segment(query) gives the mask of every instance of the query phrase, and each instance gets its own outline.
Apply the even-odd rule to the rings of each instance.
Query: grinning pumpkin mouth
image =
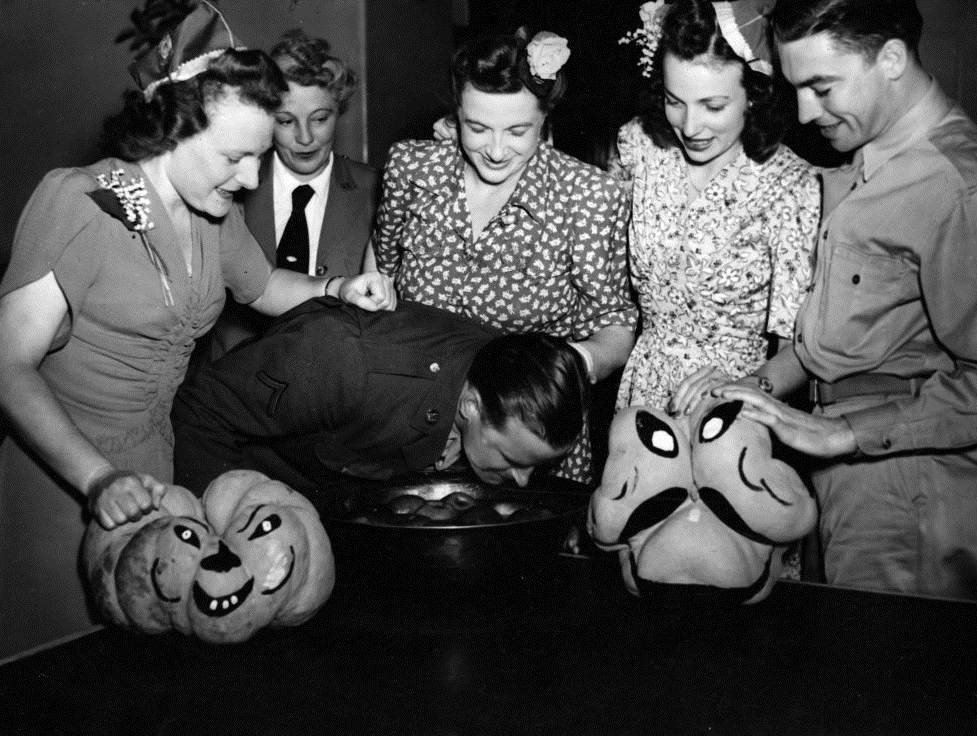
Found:
[[[192,587],[192,594],[195,605],[205,615],[209,617],[222,617],[228,615],[241,606],[251,593],[255,579],[251,578],[236,591],[228,595],[220,597],[213,597],[206,593],[195,580]]]
[[[164,602],[169,603],[179,602],[181,596],[172,597],[172,598],[165,595],[159,585],[158,578],[159,567],[161,561],[157,558],[154,562],[151,571],[150,577],[152,586],[158,598]]]
[[[270,595],[281,589],[289,580],[294,570],[295,562],[295,556],[294,547],[290,547],[290,562],[287,571],[278,583],[267,589],[262,591],[262,595]],[[266,583],[271,582],[266,579]]]

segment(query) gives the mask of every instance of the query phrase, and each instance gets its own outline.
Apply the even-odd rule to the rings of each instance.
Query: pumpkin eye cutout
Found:
[[[719,439],[732,425],[738,416],[743,405],[743,401],[734,401],[721,404],[710,411],[703,419],[700,425],[698,438],[701,443],[707,443]]]
[[[280,527],[282,523],[281,517],[277,514],[271,514],[260,522],[247,540],[251,541],[267,535]]]
[[[659,456],[667,458],[676,458],[679,453],[679,443],[670,426],[647,411],[638,411],[635,416],[635,426],[637,435],[644,446],[653,453]]]
[[[190,545],[198,549],[201,549],[201,542],[199,537],[193,529],[181,524],[177,524],[173,526],[173,531],[176,537],[182,542]]]

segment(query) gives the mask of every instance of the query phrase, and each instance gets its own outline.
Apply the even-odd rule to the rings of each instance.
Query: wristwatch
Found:
[[[774,388],[772,383],[768,377],[760,375],[757,375],[758,386],[760,390],[767,394],[772,394]]]

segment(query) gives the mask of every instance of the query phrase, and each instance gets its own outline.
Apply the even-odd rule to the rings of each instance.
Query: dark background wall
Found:
[[[0,0],[0,99],[5,100],[0,119],[0,151],[4,174],[0,211],[0,273],[6,264],[19,213],[43,174],[56,167],[86,164],[100,157],[99,136],[103,118],[117,109],[122,91],[132,84],[126,68],[133,58],[127,45],[113,42],[119,32],[130,26],[129,15],[134,8],[144,6],[144,0]],[[444,112],[442,88],[452,48],[452,0],[213,0],[246,46],[268,48],[283,30],[298,27],[329,40],[335,54],[345,59],[361,76],[362,86],[337,130],[337,151],[381,166],[390,144],[408,135],[429,135],[431,124]]]
[[[478,30],[527,22],[532,30],[549,29],[568,37],[572,53],[567,69],[572,83],[567,98],[554,114],[554,134],[557,145],[584,159],[599,160],[617,126],[633,114],[639,79],[631,54],[616,42],[626,31],[638,25],[637,0],[217,0],[233,29],[248,45],[267,48],[282,30],[298,26],[330,40],[336,53],[349,61],[363,76],[363,90],[341,122],[337,145],[339,152],[382,166],[389,145],[403,137],[427,137],[431,124],[447,110],[447,67],[453,45]],[[127,46],[112,41],[129,24],[128,15],[143,0],[0,0],[0,98],[5,102],[0,117],[0,149],[4,173],[0,212],[0,270],[6,262],[18,215],[40,177],[51,168],[88,163],[99,156],[98,135],[103,117],[116,109],[120,93],[130,82],[126,69],[131,58]],[[977,66],[973,40],[977,35],[977,3],[972,0],[918,0],[926,21],[922,56],[947,91],[961,101],[972,116],[977,117]]]
[[[586,160],[599,161],[619,125],[634,116],[640,93],[640,75],[635,64],[638,52],[632,47],[619,45],[618,40],[628,31],[638,27],[640,0],[609,2],[589,0],[467,0],[473,28],[512,27],[526,22],[532,31],[551,30],[568,38],[571,54],[567,68],[570,78],[570,90],[553,117],[555,143],[563,149]],[[977,119],[977,56],[974,39],[977,35],[977,0],[916,0],[924,18],[924,35],[921,46],[923,63],[936,77],[947,92],[961,102],[972,118]],[[839,159],[815,131],[794,128],[788,141],[800,154],[821,165],[834,165]]]

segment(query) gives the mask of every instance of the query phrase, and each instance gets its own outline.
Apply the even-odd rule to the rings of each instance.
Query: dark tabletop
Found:
[[[5,734],[448,734],[860,734],[977,734],[977,605],[837,589],[802,583],[779,582],[768,600],[754,606],[729,609],[674,608],[628,596],[611,560],[566,557],[550,580],[523,599],[437,605],[365,599],[340,585],[318,615],[305,625],[291,629],[262,631],[244,645],[210,646],[176,634],[154,637],[107,629],[0,667],[0,733]]]

